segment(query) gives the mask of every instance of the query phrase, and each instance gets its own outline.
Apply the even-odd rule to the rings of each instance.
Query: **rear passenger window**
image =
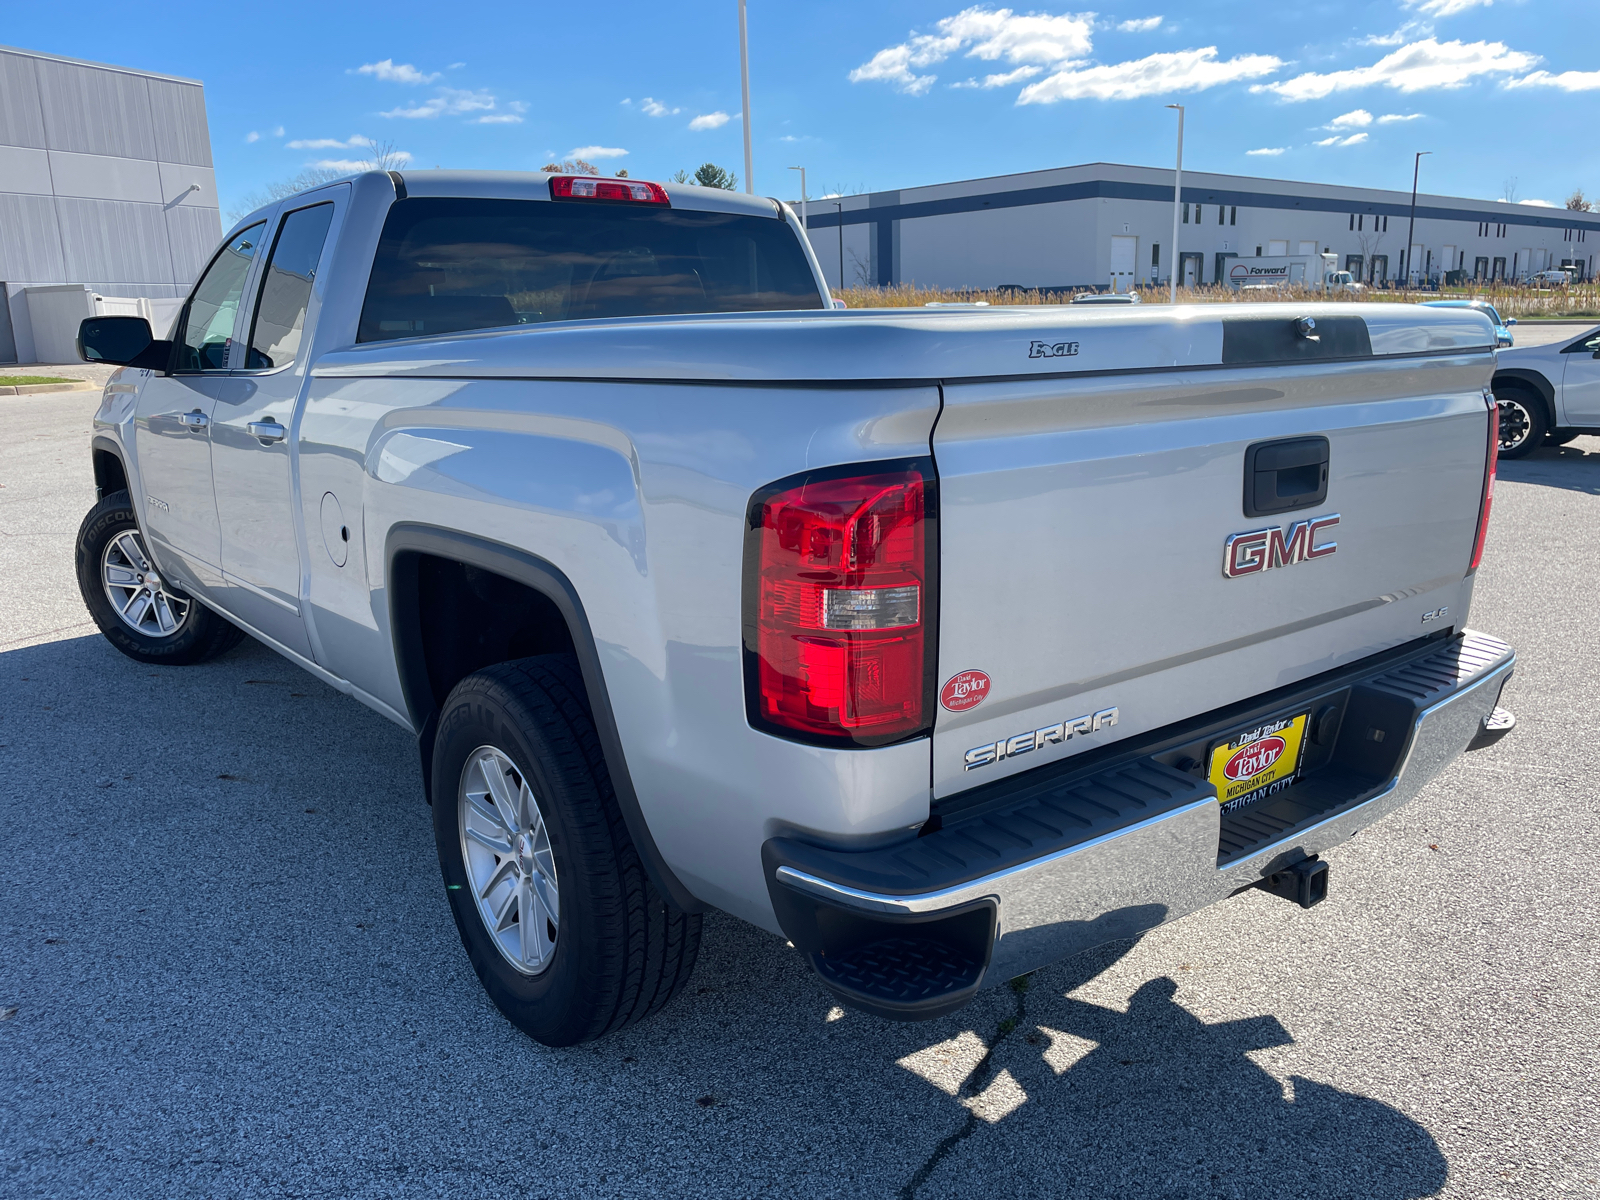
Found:
[[[630,316],[823,308],[822,299],[805,254],[788,224],[775,218],[626,205],[418,197],[397,202],[390,210],[379,244],[359,326],[358,341],[374,341],[544,322]]]
[[[246,369],[269,369],[293,362],[299,351],[315,275],[334,210],[333,204],[323,204],[289,213],[282,222],[263,276],[252,322],[246,364]]]

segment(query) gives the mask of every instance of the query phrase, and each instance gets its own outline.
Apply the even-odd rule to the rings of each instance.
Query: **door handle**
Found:
[[[206,414],[198,409],[189,412],[178,414],[178,422],[191,432],[197,433],[202,432],[209,426],[210,420]]]
[[[287,431],[285,427],[275,421],[248,422],[247,429],[250,434],[258,439],[262,446],[284,441]]]

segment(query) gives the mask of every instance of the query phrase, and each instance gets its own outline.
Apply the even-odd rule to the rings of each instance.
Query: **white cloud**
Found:
[[[1023,88],[1017,103],[1049,103],[1065,99],[1128,99],[1202,89],[1271,73],[1283,65],[1280,59],[1267,55],[1244,55],[1218,62],[1216,46],[1199,49],[1151,55],[1145,58],[1106,66],[1080,67],[1072,64],[1045,79]]]
[[[1159,27],[1164,20],[1160,15],[1154,17],[1124,20],[1117,25],[1118,29],[1125,32],[1145,32],[1153,30]]]
[[[1250,150],[1245,153],[1249,156],[1277,156],[1281,155],[1285,152],[1285,148],[1278,147],[1276,148],[1262,148]]]
[[[522,123],[524,119],[521,115],[510,113],[503,114],[490,114],[473,119],[469,123],[489,125],[498,124],[511,124]]]
[[[445,115],[463,115],[470,112],[491,110],[496,107],[495,97],[487,92],[442,88],[437,96],[410,107],[402,107],[378,114],[386,118],[429,119]]]
[[[978,5],[936,22],[936,35],[914,35],[901,44],[883,49],[848,75],[851,82],[887,81],[909,95],[925,94],[938,76],[915,73],[919,70],[938,64],[965,47],[967,56],[991,62],[1003,58],[1014,66],[1033,65],[1059,65],[1086,57],[1092,49],[1093,14],[1016,14],[1010,9],[991,10]]]
[[[245,141],[248,143],[253,143],[259,140],[260,136],[259,132],[252,131],[247,134]]]
[[[1525,71],[1539,61],[1536,55],[1515,51],[1498,42],[1465,43],[1458,41],[1440,43],[1431,37],[1400,48],[1369,66],[1327,73],[1306,73],[1286,81],[1253,86],[1252,92],[1272,92],[1291,102],[1320,99],[1337,92],[1382,85],[1407,93],[1433,89],[1458,89],[1478,76]]]
[[[1559,206],[1551,202],[1540,199],[1527,199],[1516,202],[1523,205],[1548,208],[1555,208]]]
[[[332,139],[328,138],[314,139],[299,139],[286,142],[286,148],[299,150],[304,149],[341,149],[351,147],[363,147],[370,140],[360,135],[354,135],[347,139]]]
[[[1368,140],[1368,133],[1362,132],[1346,137],[1336,135],[1316,141],[1314,145],[1321,147],[1357,145]]]
[[[351,172],[359,172],[375,169],[372,160],[334,159],[323,159],[308,163],[310,167]],[[390,158],[398,165],[407,165],[414,157],[409,151],[393,151]]]
[[[1425,114],[1417,113],[1412,113],[1408,114],[1387,114],[1380,116],[1377,120],[1378,125],[1385,125],[1406,122],[1421,118]]]
[[[430,83],[440,78],[438,72],[424,74],[411,64],[395,64],[391,58],[378,62],[366,64],[354,69],[354,73],[369,75],[383,81],[414,85]]]
[[[285,129],[281,124],[272,130],[272,136],[278,138],[285,136]]]
[[[641,101],[640,109],[648,116],[657,117],[678,114],[682,109],[677,107],[669,108],[664,104],[648,96]]]
[[[1312,144],[1323,147],[1336,145],[1340,139],[1336,136],[1318,140]]]
[[[993,88],[1007,86],[1038,75],[1044,70],[1041,66],[1025,65],[1008,72],[1000,74],[993,74],[986,76],[981,86],[985,88]]]
[[[629,153],[626,149],[596,145],[590,145],[575,148],[569,151],[565,157],[588,160],[619,158],[625,156]]]
[[[1506,81],[1505,86],[1509,88],[1528,87],[1552,87],[1568,92],[1590,91],[1600,89],[1600,70],[1584,72],[1580,71],[1569,71],[1558,73],[1539,70],[1521,78]]]
[[[462,68],[466,66],[466,62],[456,62],[449,64],[447,69],[454,70]]]
[[[730,118],[727,113],[719,111],[706,114],[698,115],[691,120],[688,127],[691,131],[701,131],[719,128],[729,122]]]
[[[1365,109],[1357,109],[1334,118],[1325,128],[1335,130],[1366,127],[1373,123],[1373,115]]]
[[[1430,17],[1441,18],[1452,16],[1479,6],[1491,6],[1494,0],[1405,0],[1406,7],[1412,8]]]

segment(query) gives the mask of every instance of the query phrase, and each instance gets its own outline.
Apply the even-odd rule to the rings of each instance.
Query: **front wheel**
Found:
[[[1519,390],[1506,390],[1495,394],[1499,418],[1499,457],[1503,459],[1515,459],[1523,457],[1542,444],[1549,425],[1542,404],[1527,393]]]
[[[702,918],[676,909],[653,888],[625,826],[590,714],[578,665],[571,655],[545,655],[491,666],[464,679],[449,693],[438,723],[432,773],[433,814],[437,847],[448,900],[469,960],[491,1000],[518,1027],[545,1045],[566,1046],[588,1041],[641,1019],[662,1008],[687,982],[698,951]]]
[[[205,661],[229,650],[241,640],[244,633],[164,580],[150,557],[126,490],[103,497],[87,514],[80,528],[74,561],[82,598],[100,631],[115,648],[136,661],[149,664],[184,665]]]

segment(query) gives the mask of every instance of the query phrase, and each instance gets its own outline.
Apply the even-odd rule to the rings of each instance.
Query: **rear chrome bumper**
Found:
[[[1326,800],[1326,815],[1306,818],[1280,836],[1229,858],[1221,852],[1224,819],[1210,784],[1152,758],[1115,764],[1093,777],[1062,785],[1066,792],[1036,793],[1024,805],[982,814],[918,842],[865,855],[807,849],[777,838],[765,850],[770,891],[784,928],[828,980],[826,955],[850,951],[837,940],[869,937],[873,929],[933,930],[940,914],[991,907],[993,932],[980,976],[968,980],[965,996],[1103,942],[1133,936],[1219,901],[1295,863],[1327,851],[1404,805],[1469,746],[1493,710],[1516,661],[1509,645],[1470,631],[1426,652],[1343,684],[1367,706],[1358,716],[1409,702],[1410,732],[1392,773],[1343,799]],[[1035,836],[1030,826],[1064,826],[1065,797],[1080,796],[1103,805],[1112,794],[1141,801],[1150,814],[1086,838],[989,872],[919,891],[901,890],[919,871],[936,878],[941,859],[981,860],[973,845],[1004,851],[1006,840]],[[918,1017],[960,1006],[931,1003],[887,1008],[845,996],[890,1016]]]

